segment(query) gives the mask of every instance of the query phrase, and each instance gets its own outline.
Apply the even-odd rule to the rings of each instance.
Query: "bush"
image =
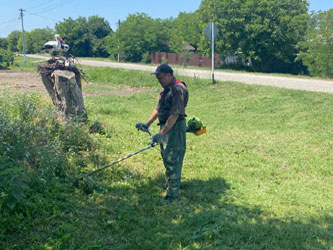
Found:
[[[143,53],[142,58],[142,62],[146,64],[152,63],[151,62],[150,56],[149,52],[145,52],[147,53]]]
[[[85,155],[88,151],[87,159],[89,159],[89,153],[93,152],[95,148],[93,139],[89,136],[87,128],[83,127],[79,124],[75,123],[70,123],[64,124],[60,122],[52,107],[44,104],[40,97],[36,96],[18,96],[12,97],[6,96],[0,98],[0,224],[5,227],[0,227],[0,234],[19,230],[20,221],[29,215],[33,215],[35,210],[39,207],[49,206],[47,204],[54,199],[56,191],[68,185],[66,179],[69,174],[76,171],[74,164],[79,158],[86,163]]]
[[[0,68],[3,67],[7,67],[13,64],[14,60],[14,54],[11,52],[7,50],[0,48]]]

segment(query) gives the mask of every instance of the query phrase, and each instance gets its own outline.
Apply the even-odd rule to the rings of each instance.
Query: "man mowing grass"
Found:
[[[188,101],[188,92],[186,84],[173,76],[173,70],[168,64],[160,64],[152,74],[155,74],[157,79],[163,88],[159,98],[158,104],[152,112],[146,123],[140,123],[140,125],[143,129],[147,129],[158,117],[160,129],[159,133],[155,134],[152,138],[152,143],[160,143],[161,153],[164,165],[166,170],[165,175],[167,188],[166,195],[163,200],[163,204],[168,204],[178,197],[181,179],[181,173],[186,147],[186,128],[185,111]]]

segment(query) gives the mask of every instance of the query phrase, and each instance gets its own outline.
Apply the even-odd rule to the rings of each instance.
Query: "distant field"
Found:
[[[187,112],[188,116],[199,116],[207,125],[207,133],[201,136],[188,134],[180,198],[168,206],[160,206],[165,191],[158,186],[163,180],[164,169],[158,148],[151,149],[126,160],[94,177],[97,187],[93,194],[88,195],[66,183],[58,189],[48,207],[38,207],[35,214],[21,218],[17,231],[5,234],[4,225],[0,226],[1,239],[0,248],[10,249],[212,249],[333,249],[333,125],[332,94],[307,92],[229,82],[219,82],[211,86],[210,81],[183,77],[189,88],[190,97]],[[106,135],[101,134],[91,135],[98,145],[98,155],[108,163],[148,145],[150,136],[134,129],[137,122],[145,122],[156,104],[160,88],[155,78],[146,72],[105,68],[83,67],[91,83],[83,86],[89,120],[102,122],[108,131]],[[102,165],[92,165],[95,160],[77,167],[81,171],[93,170]],[[28,64],[23,67],[18,64],[15,69],[37,69],[32,59],[28,59]],[[150,127],[153,133],[159,132],[155,124]]]

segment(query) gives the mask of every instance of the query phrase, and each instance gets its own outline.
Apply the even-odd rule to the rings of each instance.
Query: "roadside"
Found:
[[[301,78],[273,76],[251,73],[238,73],[224,72],[216,71],[214,75],[215,80],[220,81],[228,81],[239,82],[247,84],[251,84],[271,86],[291,89],[300,90],[310,91],[315,92],[320,92],[333,93],[333,80],[305,79]],[[138,70],[152,72],[155,70],[155,66],[144,65],[129,63],[108,62],[83,59],[79,59],[79,63],[83,65],[102,67],[120,68]],[[199,78],[204,79],[211,79],[211,71],[206,70],[188,69],[175,68],[175,74],[180,75]],[[50,57],[35,55],[26,55],[29,57],[43,59],[47,60]]]
[[[2,70],[0,72],[0,96],[6,93],[32,93],[48,95],[46,89],[42,82],[40,76],[36,73],[28,71]],[[104,84],[94,84],[92,85],[86,85],[83,92],[83,96],[88,97],[96,96],[113,95],[122,96],[131,95],[137,93],[142,93],[150,91],[156,89],[153,87],[137,87],[129,86],[124,84],[116,87]],[[85,82],[82,83],[85,84]]]

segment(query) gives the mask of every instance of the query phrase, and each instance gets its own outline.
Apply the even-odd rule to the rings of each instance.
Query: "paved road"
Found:
[[[303,90],[316,92],[320,92],[333,93],[333,80],[328,80],[310,79],[293,77],[271,76],[262,74],[248,73],[233,73],[227,72],[215,71],[214,78],[219,81],[231,81],[244,83],[248,84],[252,84],[272,86],[291,89]],[[131,69],[152,72],[155,70],[156,66],[150,66],[137,64],[127,63],[107,62],[91,60],[87,60],[79,59],[80,64],[84,65],[105,67],[118,68]],[[174,70],[176,75],[180,75],[200,78],[205,79],[211,79],[211,71],[209,70],[186,69],[176,68]],[[44,59],[49,59],[49,57],[34,55],[26,55],[29,57]]]

